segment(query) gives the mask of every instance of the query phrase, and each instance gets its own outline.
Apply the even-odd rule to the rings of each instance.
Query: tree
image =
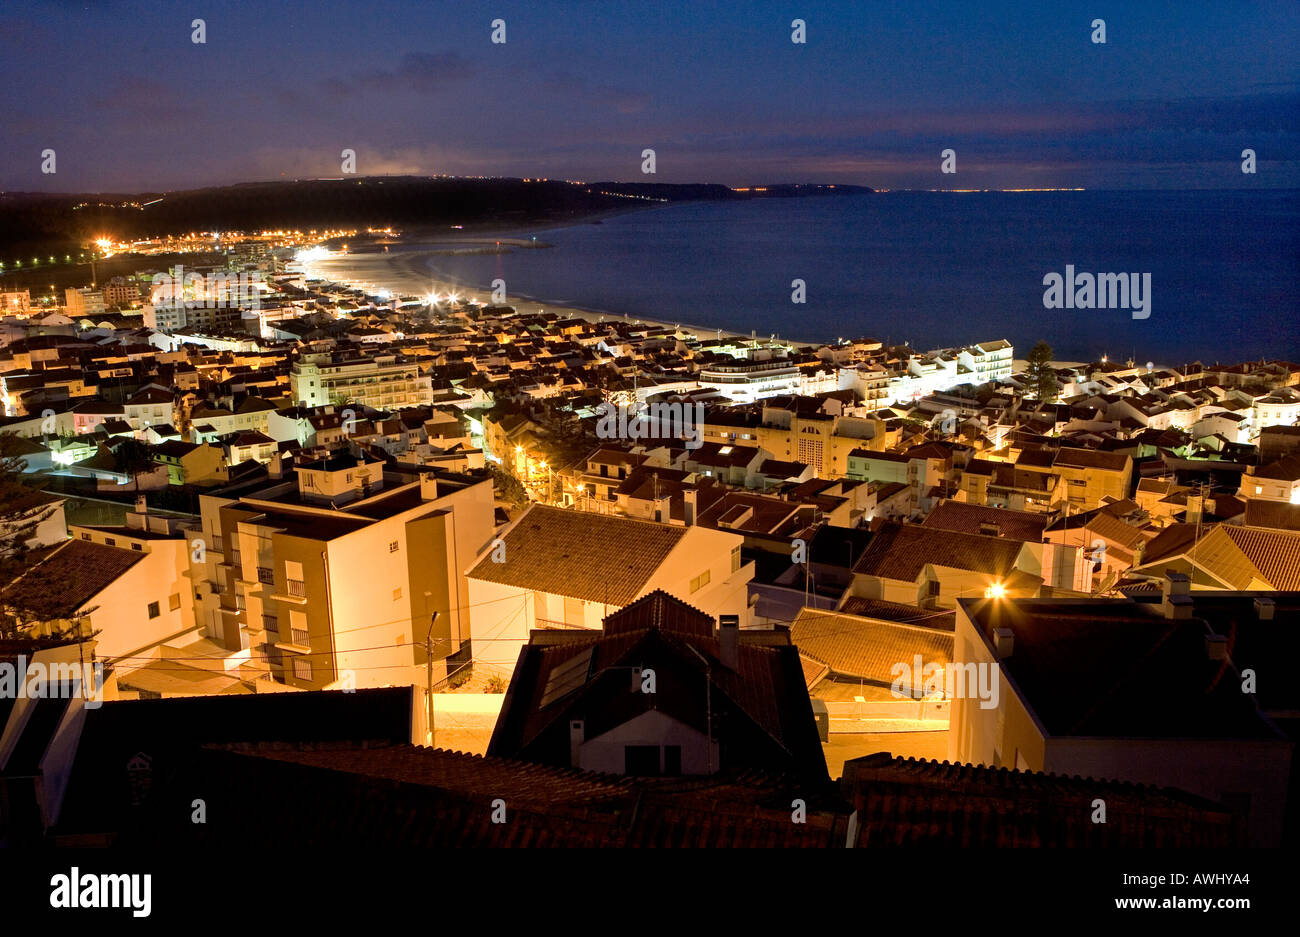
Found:
[[[23,477],[28,464],[22,455],[23,440],[11,432],[2,432],[0,436],[0,579],[7,585],[26,564],[27,542],[31,539],[37,527],[54,512],[55,506],[52,499]]]
[[[1044,403],[1052,403],[1059,395],[1059,386],[1055,370],[1052,366],[1053,350],[1045,340],[1039,340],[1026,357],[1026,367],[1024,373],[1026,391]]]
[[[135,438],[124,438],[114,451],[117,470],[131,475],[134,490],[139,491],[138,483],[139,475],[153,469],[154,457],[151,447]]]
[[[29,543],[40,524],[50,517],[56,508],[53,500],[23,476],[28,463],[22,455],[24,441],[11,432],[0,433],[0,590],[6,588],[33,567]],[[20,622],[41,618],[41,610],[27,607],[24,603],[15,604],[6,599],[0,613],[0,637],[13,638],[20,636]],[[51,583],[51,594],[60,594],[66,583]]]
[[[494,482],[494,488],[499,499],[516,509],[526,506],[530,500],[526,490],[521,482],[513,475],[503,469],[497,464],[489,461],[488,468]]]

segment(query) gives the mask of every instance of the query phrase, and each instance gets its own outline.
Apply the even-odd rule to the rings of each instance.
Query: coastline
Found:
[[[423,238],[401,253],[369,252],[350,252],[345,254],[333,251],[328,256],[311,261],[307,266],[310,276],[356,288],[371,290],[387,290],[396,296],[407,295],[426,296],[432,293],[454,293],[483,304],[491,304],[491,289],[428,274],[424,265],[428,259],[445,255],[445,247],[434,246],[441,243],[491,240],[490,235],[477,232],[469,238],[440,238],[436,240]],[[751,336],[732,330],[621,313],[570,304],[555,303],[522,293],[507,294],[505,302],[520,314],[554,313],[566,318],[579,318],[594,323],[613,321],[687,331],[704,338],[710,334],[725,339],[751,341]],[[817,347],[826,342],[808,342],[786,339],[792,345]],[[521,240],[515,236],[503,236],[500,241]],[[568,225],[554,225],[551,229]]]

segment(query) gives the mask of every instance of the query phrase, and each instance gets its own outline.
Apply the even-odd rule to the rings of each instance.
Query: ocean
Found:
[[[1132,359],[1166,365],[1300,357],[1300,191],[1296,190],[1216,191],[955,193],[895,192],[815,198],[673,204],[587,223],[527,232],[555,246],[500,255],[432,256],[425,259],[430,275],[485,289],[495,278],[505,279],[508,294],[602,311],[808,341],[871,337],[924,350],[1006,338],[1021,358],[1039,338],[1049,341],[1058,360]],[[1066,273],[1068,265],[1078,274],[1150,274],[1150,296],[1145,319],[1125,308],[1044,308],[1045,275]],[[792,303],[792,280],[804,281],[805,303]]]

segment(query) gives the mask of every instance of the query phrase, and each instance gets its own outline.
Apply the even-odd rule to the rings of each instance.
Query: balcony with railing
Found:
[[[306,587],[304,580],[287,579],[285,592],[275,592],[268,597],[273,600],[291,603],[297,605],[305,605],[307,601]]]

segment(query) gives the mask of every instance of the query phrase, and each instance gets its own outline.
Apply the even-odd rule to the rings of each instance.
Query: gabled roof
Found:
[[[890,686],[895,679],[895,665],[905,661],[910,669],[914,656],[921,655],[925,666],[932,663],[943,666],[952,660],[953,633],[927,627],[804,608],[791,626],[791,639],[803,655],[828,666],[835,674],[869,682],[882,686]]]
[[[968,534],[911,524],[889,522],[882,526],[853,568],[855,573],[911,582],[916,580],[927,565],[937,565],[1003,577],[1010,575],[1024,546],[1022,542],[975,534]]]
[[[41,620],[70,618],[143,558],[145,553],[79,540],[69,540],[0,592],[0,602],[28,610]]]
[[[680,544],[689,529],[639,520],[574,511],[533,504],[502,537],[508,562],[495,563],[489,553],[467,573],[470,578],[617,606],[627,605],[638,597],[668,555]]]
[[[1254,580],[1264,580],[1272,589],[1285,590],[1300,589],[1300,531],[1290,531],[1223,524],[1216,527],[1189,551],[1189,557],[1199,565],[1223,579],[1236,589],[1251,588]]]
[[[1300,454],[1292,454],[1258,468],[1255,472],[1253,477],[1282,481],[1293,482],[1300,478]]]
[[[722,664],[719,638],[652,627],[630,630],[636,619],[656,607],[682,615],[681,609],[660,599],[645,604],[624,621],[615,623],[616,632],[537,632],[522,650],[487,754],[566,765],[570,763],[570,721],[581,718],[586,739],[593,739],[653,710],[705,734],[723,733],[723,770],[759,767],[796,773],[813,778],[826,778],[826,768],[798,655],[786,631],[739,631],[735,668]],[[654,670],[656,692],[628,692],[633,668]],[[688,626],[699,619],[687,613]],[[706,679],[711,702],[706,705]]]
[[[656,589],[622,609],[606,617],[604,621],[605,634],[617,634],[654,628],[706,638],[713,636],[715,624],[713,617],[660,589]]]
[[[982,534],[981,525],[995,524],[999,527],[997,536],[1026,542],[1041,543],[1049,518],[1044,514],[983,506],[948,500],[936,506],[924,520],[923,526],[970,534]]]
[[[126,405],[131,406],[167,403],[172,403],[174,399],[172,392],[155,387],[146,387],[126,401]]]

